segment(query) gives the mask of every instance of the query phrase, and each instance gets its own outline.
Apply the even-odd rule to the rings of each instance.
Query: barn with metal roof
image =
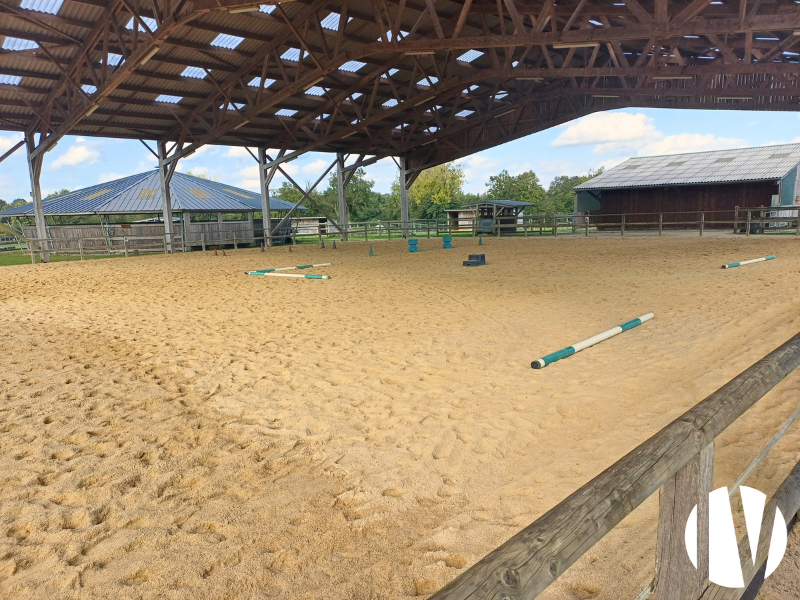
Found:
[[[263,220],[254,218],[254,214],[262,211],[262,199],[260,194],[230,185],[176,172],[169,182],[173,211],[181,215],[173,225],[174,235],[179,236],[185,231],[187,242],[199,242],[202,234],[207,242],[230,239],[235,230],[241,241],[263,237]],[[97,216],[101,225],[108,225],[110,216],[128,216],[139,219],[145,215],[163,215],[163,204],[158,170],[152,170],[42,200],[50,237],[81,237],[79,232],[93,225],[58,224],[58,217]],[[270,211],[282,213],[282,217],[297,211],[306,211],[306,207],[270,197]],[[15,217],[34,217],[33,202],[0,212],[0,219]],[[35,238],[34,229],[25,234]],[[60,231],[65,228],[73,231]]]
[[[575,188],[576,194],[575,206],[576,212],[594,215],[630,215],[630,223],[649,220],[643,213],[673,213],[672,221],[696,222],[698,213],[704,213],[709,222],[733,219],[735,208],[779,207],[800,205],[800,191],[798,173],[800,162],[800,143],[749,148],[632,158]]]

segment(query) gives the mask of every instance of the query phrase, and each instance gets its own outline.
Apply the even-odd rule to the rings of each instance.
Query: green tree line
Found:
[[[457,163],[448,163],[427,169],[421,173],[408,191],[410,215],[412,219],[435,219],[445,217],[447,209],[485,200],[518,200],[535,204],[524,211],[529,214],[540,213],[572,213],[574,206],[574,187],[602,173],[602,168],[582,175],[564,175],[555,177],[546,190],[533,170],[512,175],[506,170],[490,177],[484,193],[468,193],[464,191],[465,177],[462,165]],[[399,172],[388,194],[374,191],[375,181],[368,179],[364,169],[358,169],[348,184],[346,192],[350,222],[358,222],[380,220],[396,220],[400,218],[400,189]],[[328,187],[321,191],[314,190],[309,192],[310,183],[306,184],[306,192],[313,202],[309,202],[298,189],[285,181],[274,193],[276,197],[293,204],[299,202],[308,209],[303,216],[322,216],[326,213],[335,219],[338,215],[338,181],[335,173],[328,178]]]

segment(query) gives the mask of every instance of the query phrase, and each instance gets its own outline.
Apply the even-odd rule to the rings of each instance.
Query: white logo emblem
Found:
[[[744,583],[727,486],[712,491],[709,495],[709,580],[718,585],[730,588],[744,588]],[[766,495],[752,488],[741,486],[740,490],[747,533],[753,564],[755,565],[757,551],[766,500]],[[778,567],[785,553],[787,542],[787,525],[780,510],[777,506],[770,542],[765,575],[765,579]],[[687,521],[685,532],[685,542],[688,555],[693,565],[697,568],[697,507],[695,505]]]

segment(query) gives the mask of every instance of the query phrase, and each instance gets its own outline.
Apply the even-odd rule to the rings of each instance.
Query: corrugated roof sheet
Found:
[[[461,208],[469,208],[481,205],[494,205],[506,207],[521,207],[534,206],[534,204],[528,202],[513,200],[486,200],[477,203],[473,203],[461,206]]]
[[[158,213],[162,211],[162,203],[159,176],[157,169],[42,200],[45,215]],[[238,212],[261,211],[261,198],[259,194],[233,186],[176,172],[170,183],[173,211],[214,212]],[[29,203],[0,212],[0,217],[33,215],[33,204]],[[270,196],[270,209],[277,211],[288,211],[294,204]],[[298,210],[308,210],[301,205]]]
[[[577,190],[601,189],[720,183],[782,179],[800,163],[800,144],[786,144],[750,148],[632,158],[575,188]]]

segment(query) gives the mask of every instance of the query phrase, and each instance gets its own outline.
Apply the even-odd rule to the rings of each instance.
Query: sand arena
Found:
[[[471,269],[460,266],[477,241],[456,238],[454,251],[423,238],[419,254],[408,254],[405,242],[376,242],[372,259],[363,243],[340,244],[337,251],[308,247],[228,251],[228,258],[199,253],[4,268],[0,273],[0,400],[0,598],[194,598],[389,599],[427,596],[730,378],[800,330],[800,241],[782,237],[484,239],[489,266]],[[653,577],[657,500],[654,495],[541,596],[550,599],[633,598]],[[792,375],[717,440],[716,485],[729,485],[796,407],[799,372]],[[652,310],[654,321],[542,370],[531,370],[530,360]],[[800,457],[800,434],[794,426],[747,483],[770,495]],[[800,538],[795,530],[786,559],[758,598],[796,598],[800,575]],[[328,261],[329,281],[247,277],[243,270]],[[720,264],[771,253],[779,259],[726,272]]]

